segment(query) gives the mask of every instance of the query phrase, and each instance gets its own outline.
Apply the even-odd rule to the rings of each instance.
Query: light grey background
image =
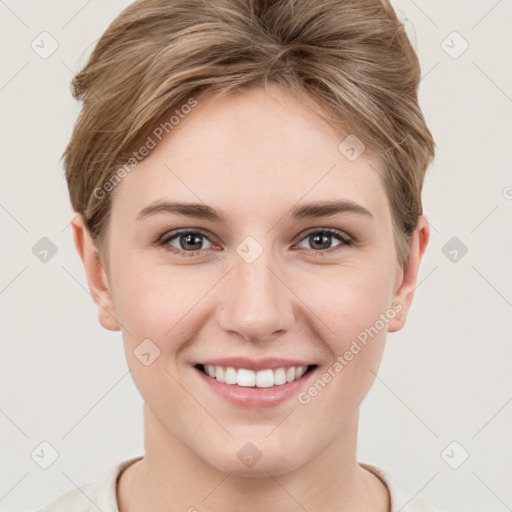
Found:
[[[512,43],[512,1],[399,0],[394,3],[407,26],[424,67],[420,101],[438,146],[437,162],[429,169],[424,190],[424,209],[431,224],[431,241],[423,262],[415,301],[405,330],[390,335],[379,376],[362,406],[358,459],[382,466],[396,476],[409,490],[440,509],[463,512],[512,510],[512,169],[512,73],[510,62]],[[0,511],[20,511],[43,506],[58,495],[94,479],[118,461],[143,453],[141,400],[128,372],[119,334],[103,330],[96,319],[96,310],[88,291],[84,271],[73,246],[68,195],[60,159],[80,107],[69,94],[69,82],[107,26],[130,1],[124,0],[56,1],[0,0],[1,69],[0,74],[1,144],[0,220],[2,237],[0,295],[2,330],[0,417],[1,440]],[[51,444],[60,455],[48,469],[42,469],[30,456],[43,440]],[[47,30],[60,46],[45,60],[30,47],[33,40],[43,50],[40,33]],[[31,250],[42,237],[48,237],[58,250],[45,264]],[[469,251],[454,262],[445,245],[455,236]],[[465,449],[470,456],[457,470],[448,466],[458,462]],[[459,57],[465,41],[470,45]],[[43,48],[52,48],[47,38]]]

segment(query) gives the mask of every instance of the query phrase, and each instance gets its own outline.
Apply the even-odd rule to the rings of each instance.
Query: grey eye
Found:
[[[168,238],[165,242],[165,244],[170,245],[175,248],[179,250],[190,252],[211,248],[211,244],[211,242],[207,239],[205,235],[190,231],[188,232],[183,232]],[[204,241],[210,244],[210,247],[204,247]],[[175,242],[179,245],[174,245]]]
[[[305,242],[310,244],[310,247],[304,247],[306,248],[310,248],[314,250],[323,250],[330,249],[342,243],[348,243],[339,234],[328,231],[323,231],[319,230],[308,234],[303,240],[301,244]],[[333,239],[337,239],[339,242],[332,246]],[[303,247],[305,246],[301,246],[299,243],[299,246]]]

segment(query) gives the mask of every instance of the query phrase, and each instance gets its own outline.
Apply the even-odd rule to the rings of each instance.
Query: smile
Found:
[[[264,369],[257,371],[245,368],[238,368],[199,364],[196,367],[209,377],[223,383],[234,386],[243,387],[267,388],[279,386],[296,381],[309,371],[314,369],[317,365],[283,367],[272,369]]]

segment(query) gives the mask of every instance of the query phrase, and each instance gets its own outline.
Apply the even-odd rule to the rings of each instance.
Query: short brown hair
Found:
[[[353,133],[369,147],[379,149],[384,166],[382,178],[391,207],[397,253],[400,263],[407,262],[410,238],[422,213],[421,193],[426,170],[434,156],[434,142],[418,104],[420,64],[401,23],[387,0],[138,0],[129,6],[113,21],[97,43],[85,66],[72,80],[72,92],[83,104],[69,143],[63,155],[66,177],[73,209],[82,214],[102,256],[106,255],[105,233],[111,206],[111,193],[99,198],[95,190],[102,189],[115,172],[131,158],[133,152],[160,120],[194,97],[213,92],[223,95],[250,87],[267,86],[268,82],[283,85],[319,106],[323,117],[340,128],[340,134]]]

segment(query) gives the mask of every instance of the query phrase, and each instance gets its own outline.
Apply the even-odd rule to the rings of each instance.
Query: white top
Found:
[[[115,465],[95,481],[83,486],[79,489],[75,489],[59,497],[44,508],[35,512],[99,512],[119,512],[116,494],[117,480],[121,473],[126,467],[142,458],[141,456],[123,461]],[[414,497],[404,489],[399,481],[379,467],[366,463],[359,462],[360,466],[375,474],[388,488],[391,499],[391,512],[440,512],[419,499]]]

